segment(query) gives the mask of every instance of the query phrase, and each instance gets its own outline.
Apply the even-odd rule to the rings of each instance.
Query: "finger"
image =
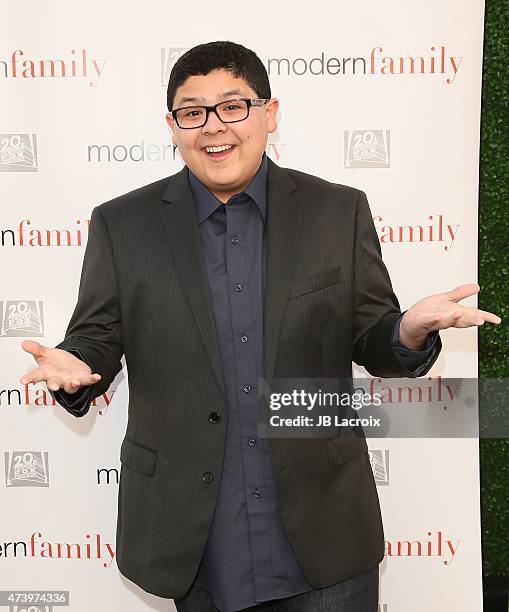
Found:
[[[99,374],[95,373],[94,374],[86,375],[80,377],[79,381],[81,386],[92,385],[101,380],[101,376]]]
[[[428,315],[422,317],[422,325],[426,328],[428,332],[436,330],[445,329],[450,327],[454,327],[463,315],[463,309],[460,307],[445,313],[436,313]]]
[[[446,292],[446,296],[452,301],[457,302],[467,297],[474,295],[479,292],[480,288],[477,283],[471,283],[459,286],[448,292]]]
[[[483,321],[498,324],[501,322],[501,318],[495,314],[490,312],[478,309],[476,309],[476,314],[478,317],[483,319]]]
[[[459,320],[455,323],[454,327],[459,328],[463,328],[484,325],[485,321],[484,317],[477,315],[474,311],[470,312],[466,311]]]
[[[80,387],[93,385],[101,379],[101,376],[98,374],[87,374],[72,378],[64,383],[64,388],[67,392],[72,393],[76,392]]]
[[[487,322],[498,324],[502,321],[498,316],[493,313],[470,307],[463,307],[461,317],[456,322],[456,327],[465,327],[477,325],[481,325]]]
[[[53,376],[55,377],[48,378],[46,384],[49,390],[54,391],[58,391],[62,386],[62,380],[58,377]]]
[[[47,377],[47,372],[42,368],[37,368],[26,374],[20,379],[20,383],[24,385],[32,383],[38,383],[36,382],[46,381]]]
[[[68,393],[74,393],[84,386],[94,385],[102,377],[96,373],[92,374],[79,375],[67,380],[63,381],[61,385],[64,390]]]
[[[67,393],[72,394],[76,393],[80,387],[80,381],[76,379],[72,379],[72,380],[65,383],[64,382],[63,388]]]
[[[47,347],[46,347],[35,341],[29,340],[24,340],[21,345],[22,349],[31,354],[36,359],[43,357],[45,353]]]

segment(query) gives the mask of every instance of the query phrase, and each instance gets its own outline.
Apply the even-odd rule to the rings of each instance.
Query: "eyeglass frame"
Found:
[[[226,124],[239,122],[245,120],[249,117],[250,109],[253,106],[261,107],[267,104],[271,99],[259,98],[254,99],[246,98],[236,98],[234,99],[221,101],[216,104],[211,106],[203,105],[195,105],[176,108],[178,109],[172,109],[170,112],[179,129],[196,129],[201,128],[207,123],[210,112],[214,112],[219,121]],[[242,101],[247,104],[247,114],[245,118],[231,121],[225,121],[218,116],[217,107],[228,102]],[[179,123],[177,117],[177,111],[188,109],[190,108],[204,108],[206,112],[205,121],[200,126],[186,127],[182,127]]]

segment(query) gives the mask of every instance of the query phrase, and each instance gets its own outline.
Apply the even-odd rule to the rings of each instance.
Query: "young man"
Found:
[[[297,378],[351,378],[352,359],[379,376],[416,376],[426,374],[440,352],[439,329],[500,322],[497,316],[457,304],[479,288],[469,284],[419,301],[402,315],[383,262],[365,193],[274,165],[264,154],[268,135],[277,129],[278,101],[272,97],[266,70],[254,52],[232,42],[216,42],[194,47],[177,61],[169,78],[167,121],[185,164],[183,171],[94,208],[77,304],[63,342],[55,350],[26,340],[22,347],[34,356],[40,367],[22,378],[22,384],[44,380],[62,405],[77,417],[86,413],[93,398],[106,391],[121,367],[120,360],[125,353],[129,377],[129,421],[121,450],[122,472],[119,495],[116,557],[120,571],[146,591],[175,600],[178,611],[241,610],[376,612],[378,597],[378,565],[384,555],[384,538],[377,495],[364,438],[264,438],[257,427],[268,417],[258,394],[260,381]]]

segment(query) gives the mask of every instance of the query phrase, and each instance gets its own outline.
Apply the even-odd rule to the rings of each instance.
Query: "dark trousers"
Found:
[[[246,609],[251,612],[377,612],[378,600],[379,571],[378,567],[364,574],[338,583],[332,586],[314,590],[290,597],[262,603]],[[175,605],[178,612],[219,612],[209,592],[196,585],[181,599],[175,600]]]

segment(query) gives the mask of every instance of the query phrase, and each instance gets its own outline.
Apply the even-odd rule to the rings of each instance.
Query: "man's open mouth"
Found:
[[[214,159],[221,159],[225,158],[231,154],[235,147],[235,145],[229,144],[224,144],[224,145],[204,147],[203,151],[204,151],[209,158]]]

